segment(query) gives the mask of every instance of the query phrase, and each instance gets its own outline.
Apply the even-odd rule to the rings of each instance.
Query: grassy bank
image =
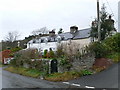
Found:
[[[77,78],[81,76],[81,73],[79,72],[71,71],[71,72],[57,73],[49,74],[44,77],[45,80],[52,81],[65,81]],[[13,73],[16,73],[22,75],[31,77],[35,78],[39,78],[43,73],[35,69],[31,69],[20,67],[16,67],[10,66],[4,69]]]
[[[0,67],[4,66],[0,64]]]
[[[116,63],[120,62],[120,51],[119,53],[115,52],[116,53],[113,53],[109,55],[105,56],[108,58],[113,60],[112,61]]]
[[[80,72],[75,71],[71,71],[62,73],[58,73],[48,74],[44,76],[44,79],[50,81],[56,81],[54,82],[61,81],[66,81],[78,78],[85,75],[91,75],[92,73],[90,71],[84,70]],[[35,78],[39,78],[40,76],[44,74],[44,73],[39,71],[39,70],[34,69],[30,69],[21,67],[16,67],[10,66],[4,69],[13,73],[15,73],[26,76]]]
[[[0,61],[0,67],[6,66],[7,65],[3,65]]]
[[[45,75],[45,80],[52,81],[66,81],[71,80],[77,78],[81,76],[81,73],[80,72],[76,72],[72,71],[70,72],[58,73],[50,74],[46,76]]]
[[[22,75],[31,77],[36,78],[40,77],[40,76],[42,73],[38,70],[34,69],[30,69],[21,67],[16,67],[10,66],[4,69],[13,73],[16,73]]]

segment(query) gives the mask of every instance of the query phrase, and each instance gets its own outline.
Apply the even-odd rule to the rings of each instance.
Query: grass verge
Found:
[[[30,69],[21,67],[16,67],[10,66],[4,69],[13,73],[16,73],[22,75],[31,77],[35,78],[39,78],[42,73],[38,70],[34,69]]]
[[[77,78],[81,76],[81,73],[80,72],[70,71],[71,72],[58,73],[48,74],[50,75],[45,76],[45,80],[54,81],[66,81],[71,80]]]
[[[0,61],[0,67],[3,67],[8,65],[3,65]]]
[[[45,80],[57,82],[62,81],[66,81],[78,78],[85,75],[89,75],[93,73],[90,72],[85,70],[80,72],[75,71],[71,71],[62,73],[58,73],[48,74],[44,76],[44,78]],[[35,78],[39,78],[42,74],[43,76],[43,72],[41,72],[38,70],[34,69],[30,69],[21,67],[16,67],[10,66],[4,69],[13,73],[16,73],[22,75],[31,77]]]
[[[4,66],[0,64],[0,67]]]
[[[116,53],[118,52],[114,53],[113,53],[107,56],[107,58],[112,59],[112,61],[116,63],[120,62],[120,53]]]

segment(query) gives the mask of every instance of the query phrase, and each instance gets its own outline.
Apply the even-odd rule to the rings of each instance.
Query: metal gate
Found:
[[[58,71],[58,63],[56,59],[53,59],[51,62],[51,73],[59,72]]]

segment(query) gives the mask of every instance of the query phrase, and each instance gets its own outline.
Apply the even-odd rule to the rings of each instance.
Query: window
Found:
[[[36,43],[36,40],[33,40],[33,43]]]
[[[48,40],[46,37],[44,40],[44,41],[47,45]]]
[[[45,40],[41,39],[41,43],[45,42],[43,41]]]

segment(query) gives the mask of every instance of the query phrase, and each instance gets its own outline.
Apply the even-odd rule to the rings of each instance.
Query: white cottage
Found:
[[[45,52],[43,51],[47,49],[49,51],[51,48],[54,52],[55,51],[57,50],[57,46],[61,43],[67,43],[71,44],[72,43],[76,43],[80,44],[81,47],[88,45],[91,41],[90,33],[91,29],[90,28],[79,30],[78,31],[78,27],[74,26],[70,27],[70,32],[69,32],[58,34],[56,35],[54,30],[53,32],[53,30],[49,32],[49,36],[42,37],[31,40],[27,43],[27,48],[35,48],[39,50],[37,51]]]

